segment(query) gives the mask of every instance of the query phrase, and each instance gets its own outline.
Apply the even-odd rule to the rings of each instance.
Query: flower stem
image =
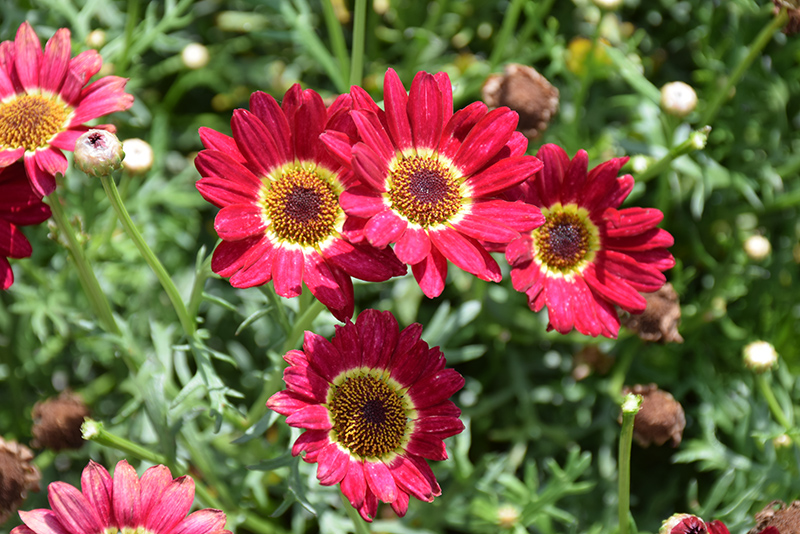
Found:
[[[100,178],[107,195],[123,226],[145,260],[156,275],[167,294],[177,314],[186,336],[191,339],[197,330],[195,322],[189,315],[185,305],[174,283],[159,260],[147,244],[131,219],[121,199],[112,177],[104,176]]]
[[[353,36],[353,41],[351,55],[350,85],[359,85],[363,77],[364,51],[365,45],[366,9],[366,0],[355,0],[354,13]]]
[[[302,338],[304,331],[310,328],[312,322],[325,307],[319,300],[314,299],[311,303],[305,310],[301,309],[299,316],[297,317],[287,338],[282,348],[282,352],[285,353],[296,347]]]
[[[505,12],[501,28],[496,42],[489,60],[490,70],[494,70],[503,58],[507,48],[509,40],[515,28],[516,28],[520,13],[526,0],[513,0]]]
[[[622,406],[623,419],[619,445],[618,473],[618,508],[619,534],[628,534],[629,530],[630,500],[630,464],[634,419],[642,404],[642,396],[633,394],[628,394],[623,401]]]
[[[344,508],[354,525],[356,534],[370,534],[370,529],[368,524],[362,519],[357,511],[350,503],[342,492],[341,497]]]
[[[337,17],[331,0],[322,0],[323,13],[329,37],[334,54],[338,61],[343,78],[350,70],[350,59],[347,54],[346,44],[341,24]]]
[[[89,441],[93,441],[103,446],[112,448],[154,464],[167,464],[167,458],[153,451],[107,431],[104,427],[103,423],[87,417],[82,425],[81,430],[83,439]]]
[[[761,393],[766,400],[771,412],[778,423],[783,426],[787,433],[792,433],[793,427],[780,405],[766,378],[765,374],[757,374],[756,379],[757,385]]]
[[[710,124],[716,117],[724,101],[729,97],[731,89],[737,84],[745,72],[771,39],[776,31],[784,26],[788,20],[787,8],[783,8],[762,30],[751,44],[746,55],[736,67],[731,75],[729,76],[725,85],[721,90],[715,92],[713,99],[706,109],[701,119],[700,124]]]
[[[646,182],[659,175],[668,169],[673,160],[681,156],[697,150],[701,150],[705,147],[711,128],[710,126],[705,126],[697,130],[691,132],[686,140],[680,144],[670,149],[668,153],[658,161],[649,166],[641,173],[636,176],[636,182]]]
[[[67,238],[67,247],[76,265],[80,281],[94,311],[99,319],[102,326],[106,331],[119,336],[121,332],[114,318],[113,313],[106,295],[100,287],[97,279],[85,256],[84,252],[66,215],[57,191],[54,191],[48,198],[54,220],[61,234]]]

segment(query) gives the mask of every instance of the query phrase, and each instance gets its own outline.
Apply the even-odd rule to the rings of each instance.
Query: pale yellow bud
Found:
[[[122,142],[122,147],[125,154],[125,158],[122,163],[123,168],[129,173],[135,175],[142,174],[148,171],[152,166],[154,159],[154,155],[152,147],[144,140],[136,138],[128,139]]]
[[[661,107],[668,113],[680,117],[684,117],[694,110],[698,101],[697,96],[693,88],[686,83],[677,81],[665,84],[661,90]]]
[[[755,341],[745,346],[743,350],[744,361],[746,366],[756,373],[760,374],[774,367],[778,361],[778,355],[773,345],[765,341]]]
[[[755,234],[746,239],[743,246],[746,253],[750,258],[756,261],[760,261],[766,258],[771,253],[771,246],[770,241],[763,236]]]
[[[190,43],[182,50],[181,55],[182,60],[185,66],[190,69],[199,69],[207,65],[209,61],[209,54],[208,50],[204,45],[197,43]]]

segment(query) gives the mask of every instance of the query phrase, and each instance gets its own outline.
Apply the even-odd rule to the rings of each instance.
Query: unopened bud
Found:
[[[746,253],[750,258],[756,261],[760,261],[766,258],[771,253],[771,246],[770,241],[763,236],[759,235],[752,235],[746,239],[743,246]]]
[[[520,511],[515,505],[505,504],[497,508],[497,523],[501,528],[509,530],[514,528],[518,523],[520,519]]]
[[[684,117],[694,110],[698,101],[697,96],[693,88],[686,83],[678,81],[679,82],[671,82],[664,85],[661,90],[661,107],[668,113],[680,117]]]
[[[81,135],[76,142],[74,154],[74,160],[77,167],[85,173],[94,177],[107,176],[120,168],[124,155],[122,145],[119,140],[113,133],[99,129],[92,129]]]
[[[658,534],[704,534],[708,531],[705,522],[698,517],[690,514],[683,513],[679,513],[673,515],[663,522]]]
[[[772,441],[773,446],[777,449],[781,449],[789,447],[792,445],[792,441],[791,437],[786,434],[781,434],[774,438]]]
[[[106,34],[104,30],[97,29],[90,32],[86,38],[86,44],[91,48],[95,49],[99,49],[105,45],[106,41]]]
[[[745,346],[743,350],[744,361],[746,366],[754,372],[758,374],[763,373],[772,368],[778,363],[778,355],[773,345],[765,341],[755,341]]]
[[[181,55],[182,60],[185,66],[190,69],[199,69],[206,66],[209,61],[209,54],[208,50],[204,45],[197,43],[190,43],[182,50]]]
[[[136,175],[143,174],[151,169],[154,159],[154,155],[152,147],[146,141],[136,138],[127,139],[122,142],[122,147],[125,157],[122,163],[123,168],[131,174]]]
[[[623,3],[623,0],[593,0],[595,5],[596,5],[602,9],[608,10],[610,11],[618,9]]]

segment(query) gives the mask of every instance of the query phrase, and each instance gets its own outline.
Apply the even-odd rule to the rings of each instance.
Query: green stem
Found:
[[[156,275],[167,294],[177,314],[186,336],[191,339],[196,331],[195,321],[190,317],[183,301],[174,283],[159,260],[147,244],[131,219],[120,197],[112,177],[105,176],[100,179],[111,203],[128,235],[133,241],[143,257]]]
[[[86,418],[81,428],[83,440],[95,442],[103,446],[115,449],[150,463],[167,465],[167,458],[160,454],[156,453],[151,450],[112,433],[106,430],[101,422]]]
[[[747,54],[741,61],[727,80],[725,86],[720,90],[715,92],[712,101],[705,110],[701,119],[700,124],[711,124],[716,117],[724,101],[729,97],[731,90],[739,81],[748,68],[772,38],[775,32],[784,26],[788,20],[787,8],[783,8],[762,30],[751,44]]]
[[[365,43],[366,8],[367,4],[366,0],[355,0],[354,15],[353,40],[351,55],[350,85],[359,85],[363,77],[364,51]]]
[[[321,0],[325,22],[333,51],[338,61],[343,78],[350,70],[350,58],[348,57],[346,44],[341,24],[337,17],[331,0]]]
[[[774,394],[764,373],[756,375],[756,380],[759,390],[766,400],[771,412],[778,423],[783,426],[787,433],[791,433],[793,429],[793,426],[787,417]]]
[[[622,404],[623,419],[619,445],[618,508],[619,534],[628,534],[629,530],[630,498],[630,464],[634,419],[642,404],[642,396],[628,393]]]
[[[701,150],[705,147],[709,134],[711,130],[710,126],[705,126],[697,130],[691,132],[686,140],[680,144],[670,149],[668,153],[658,161],[646,168],[643,172],[636,176],[636,182],[646,182],[659,175],[668,169],[673,160],[681,156],[697,150]]]
[[[133,34],[139,19],[139,0],[128,0],[128,10],[126,16],[126,22],[124,38],[124,44],[121,57],[117,63],[117,72],[121,73],[125,73],[130,59],[133,40]]]
[[[502,26],[496,42],[493,49],[489,60],[490,70],[494,70],[503,58],[510,38],[517,24],[518,19],[523,6],[526,0],[512,0],[511,4],[507,9],[504,15]]]
[[[60,234],[67,238],[67,247],[76,265],[80,281],[92,307],[102,326],[106,331],[119,336],[121,332],[114,318],[110,304],[85,256],[83,249],[78,241],[73,228],[69,222],[56,190],[47,199]]]
[[[356,509],[352,506],[342,492],[341,497],[344,508],[354,525],[356,534],[370,534],[369,524],[362,519]]]
[[[285,353],[297,346],[303,335],[304,331],[310,328],[312,322],[325,307],[320,301],[314,299],[311,304],[305,310],[301,310],[300,314],[295,321],[289,334],[282,348],[282,352]]]

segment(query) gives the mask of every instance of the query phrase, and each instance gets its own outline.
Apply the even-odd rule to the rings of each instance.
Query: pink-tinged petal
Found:
[[[499,282],[502,278],[499,267],[495,261],[478,242],[448,227],[428,233],[434,246],[448,259],[455,265],[463,270],[473,274],[486,281]]]
[[[202,178],[195,184],[202,197],[215,206],[221,208],[232,205],[240,204],[246,204],[251,202],[255,199],[253,192],[249,191],[238,183],[233,181],[221,178]]]
[[[348,363],[333,343],[325,338],[307,330],[304,334],[303,350],[308,354],[309,364],[323,377],[329,381],[331,381],[341,373],[349,368]]]
[[[488,196],[495,196],[499,193],[512,187],[534,176],[544,166],[540,160],[531,156],[519,156],[507,158],[485,169],[468,179],[466,183],[470,186],[472,199]]]
[[[547,278],[540,265],[532,261],[521,267],[512,268],[511,274],[512,284],[515,290],[526,293],[529,298],[529,304],[534,301],[530,299],[536,299],[544,288],[544,284]],[[532,309],[539,312],[544,305],[542,300],[541,306]]]
[[[361,460],[350,459],[347,473],[341,482],[341,491],[349,501],[354,508],[358,509],[363,505],[366,496],[367,488],[363,465]]]
[[[405,387],[411,387],[422,375],[428,363],[429,351],[426,343],[418,340],[415,342],[406,338],[401,334],[395,354],[394,361],[391,371],[392,378]]]
[[[362,218],[369,218],[381,212],[389,209],[382,195],[372,189],[360,186],[356,186],[344,191],[340,196],[339,201],[340,205],[347,215]]]
[[[488,219],[502,220],[502,224],[519,232],[530,232],[545,223],[545,219],[539,207],[519,201],[509,202],[502,200],[490,200],[472,203],[469,208],[472,214]]]
[[[390,68],[387,72],[384,78],[384,105],[386,109],[386,117],[389,131],[398,150],[404,151],[413,147],[413,142],[409,117],[407,110],[408,102],[408,96],[405,89],[396,72]]]
[[[253,204],[236,204],[225,207],[219,211],[215,219],[214,227],[220,237],[225,240],[230,241],[236,241],[252,236],[263,234],[267,227],[262,208]]]
[[[465,382],[464,378],[456,370],[447,368],[423,377],[409,389],[409,393],[416,407],[424,408],[425,407],[438,404],[446,400],[462,388]]]
[[[607,270],[623,279],[638,291],[643,292],[654,292],[661,288],[667,280],[664,274],[655,268],[648,265],[639,263],[629,256],[625,254],[611,250],[604,251],[607,261],[603,264]]]
[[[250,193],[254,196],[258,194],[263,185],[261,180],[252,173],[248,168],[231,157],[229,153],[213,150],[204,150],[199,153],[195,159],[195,165],[201,176],[205,178],[212,177],[230,181],[239,186],[242,190]]]
[[[654,249],[654,250],[634,252],[630,251],[626,251],[626,254],[635,260],[640,263],[649,265],[661,271],[665,271],[674,267],[675,263],[674,257],[665,249]]]
[[[383,126],[378,118],[377,114],[354,110],[351,114],[359,134],[364,144],[371,148],[378,157],[381,162],[387,163],[395,156],[395,151],[391,141]]]
[[[142,520],[140,499],[141,493],[140,482],[136,472],[133,467],[128,464],[126,460],[121,460],[116,466],[113,477],[113,488],[112,492],[113,512],[116,524],[121,530],[125,527],[135,527],[140,525]]]
[[[412,265],[412,272],[422,291],[429,298],[434,298],[440,295],[444,289],[447,273],[447,260],[437,248],[432,246],[430,253],[422,262]]]
[[[145,528],[152,532],[169,533],[179,523],[184,519],[191,509],[195,491],[194,481],[189,476],[182,476],[172,481],[163,492],[160,502],[156,503],[145,518],[144,523]]]
[[[619,171],[629,158],[623,157],[612,159],[597,166],[588,173],[587,187],[583,188],[580,204],[591,212],[600,212],[609,207],[616,208],[627,194],[620,198],[620,190],[625,189],[628,182],[633,185],[632,177],[626,174],[626,180],[622,181],[618,178]]]
[[[480,120],[466,137],[454,159],[454,165],[459,168],[464,176],[470,176],[484,166],[507,142],[516,128],[518,121],[518,115],[507,108],[503,107],[491,111]]]
[[[336,282],[342,289],[342,293],[350,296],[354,295],[354,291],[351,277],[342,270],[334,265],[329,265]],[[329,310],[334,317],[339,321],[344,322],[352,318],[355,306],[353,298],[348,298],[345,306],[341,308],[329,308]]]
[[[387,369],[391,367],[391,359],[394,352],[399,334],[399,327],[395,318],[390,312],[382,312],[372,309],[367,309],[358,316],[356,323],[362,346],[362,365],[374,369]]]
[[[331,443],[320,451],[317,457],[318,466],[317,469],[317,477],[321,485],[326,486],[333,485],[343,480],[347,474],[350,463],[350,456],[346,453],[342,451],[336,443]]]
[[[327,150],[329,155],[337,162],[346,168],[350,169],[352,165],[351,161],[352,157],[352,145],[350,139],[347,134],[337,131],[327,130],[320,135],[320,140]]]
[[[415,423],[414,432],[420,432],[427,433],[442,439],[458,434],[464,430],[464,425],[457,417],[439,416],[431,416],[423,418],[418,418]]]
[[[416,456],[436,461],[445,461],[448,457],[444,443],[441,439],[430,437],[424,434],[413,434],[409,442],[405,447],[406,451],[411,454],[410,458]]]
[[[208,149],[221,152],[227,155],[239,163],[244,164],[246,160],[239,150],[235,140],[231,137],[206,127],[199,127],[199,135],[204,146]]]
[[[509,243],[505,251],[506,260],[512,268],[520,267],[532,261],[533,257],[533,241],[530,234],[526,234]],[[519,290],[515,285],[515,289]]]
[[[293,445],[292,450],[292,455],[297,456],[304,452],[306,453],[303,457],[304,461],[311,463],[316,460],[320,451],[329,444],[331,443],[328,430],[307,430],[299,436]]]
[[[386,182],[389,175],[388,160],[381,158],[374,150],[364,143],[358,143],[353,148],[352,168],[355,175],[364,186],[383,192],[387,190]]]
[[[436,416],[441,417],[448,417],[457,418],[461,416],[461,411],[452,401],[444,401],[444,402],[424,408],[416,408],[417,415],[417,419],[422,419],[428,417],[432,417]]]
[[[358,86],[352,86],[350,94],[352,101],[352,110],[360,110],[375,113],[376,115],[383,114],[383,110],[375,103],[369,94],[362,88]]]
[[[213,272],[223,277],[229,277],[243,267],[250,264],[256,260],[256,256],[260,255],[263,249],[262,242],[266,241],[266,238],[256,236],[239,241],[224,241],[220,243],[213,253],[211,266]]]
[[[49,39],[45,47],[44,57],[40,72],[42,89],[57,93],[63,82],[69,66],[71,50],[70,35],[70,31],[65,28],[58,29],[50,40]]]
[[[401,490],[398,490],[396,499],[392,502],[390,504],[393,510],[397,515],[399,517],[404,517],[407,511],[409,502],[409,494]]]
[[[606,210],[603,214],[604,221],[607,221],[606,232],[609,237],[624,237],[636,235],[657,226],[663,219],[663,214],[659,209],[634,207],[621,210],[611,209]]]
[[[432,489],[433,495],[438,496],[442,494],[441,489],[437,482],[432,470],[426,461],[420,457],[411,455],[406,457],[409,461],[415,465],[419,471],[426,479]]]
[[[272,134],[272,138],[275,143],[281,161],[290,161],[293,159],[292,146],[292,131],[286,116],[277,101],[270,95],[261,91],[256,91],[250,97],[249,106],[251,111],[266,127],[267,131]]]
[[[29,23],[26,20],[18,29],[14,45],[16,56],[15,61],[16,71],[19,77],[21,84],[28,93],[35,93],[39,88],[39,78],[40,66],[43,60],[43,55],[40,42],[35,32]]]
[[[0,169],[7,167],[11,165],[16,162],[23,157],[25,150],[24,148],[16,148],[18,149],[4,150],[0,150]]]
[[[442,111],[442,124],[447,124],[453,114],[453,102],[452,85],[448,75],[446,72],[438,72],[433,76],[441,93]]]
[[[439,153],[451,160],[454,159],[466,137],[478,122],[482,118],[487,114],[487,106],[482,102],[475,102],[453,114],[445,125],[439,147]]]
[[[436,149],[441,138],[443,125],[442,120],[443,116],[441,92],[436,81],[433,76],[425,72],[418,72],[413,81],[410,90],[409,99],[412,104],[409,109],[409,120],[412,133],[414,146],[418,149]]]
[[[247,161],[247,165],[257,176],[262,178],[266,176],[275,168],[286,162],[281,159],[279,150],[266,127],[257,117],[246,110],[238,109],[234,110],[231,124],[234,138],[240,151]]]
[[[37,534],[37,533],[25,525],[20,525],[18,526],[13,528],[10,532],[10,534]]]
[[[90,120],[115,112],[127,110],[133,105],[133,96],[123,91],[128,79],[115,76],[105,76],[86,87],[81,94],[81,102],[74,111],[69,126],[82,124]]]
[[[326,259],[340,268],[349,275],[366,281],[379,282],[387,280],[391,277],[405,275],[406,268],[394,255],[389,248],[381,250],[368,245],[354,245],[342,239],[335,239],[323,250],[323,254]]]
[[[566,334],[573,329],[575,322],[575,314],[582,312],[576,308],[575,303],[572,298],[571,282],[562,277],[555,277],[547,280],[544,286],[544,296],[548,311],[549,322],[553,329],[562,334]]]
[[[380,461],[364,461],[364,472],[368,487],[376,496],[381,501],[388,503],[393,502],[397,497],[398,490],[391,473],[386,465]]]
[[[29,242],[22,233],[20,229],[3,218],[0,218],[0,256],[15,258],[24,258],[29,257],[32,253],[32,248]]]
[[[538,194],[542,207],[548,207],[557,202],[561,202],[561,186],[563,178],[570,161],[568,156],[562,148],[554,144],[546,144],[540,148],[537,153],[536,157],[542,161],[543,167],[541,174],[533,182],[534,188]]]
[[[588,157],[587,151],[580,149],[569,163],[564,171],[560,188],[560,196],[562,204],[578,203],[579,199],[584,193],[588,187],[592,189],[595,185],[587,185],[587,179]]]
[[[576,312],[574,316],[576,329],[583,334],[595,337],[599,335],[604,334],[605,330],[602,317],[597,314],[598,305],[594,294],[588,286],[583,278],[579,277],[575,277],[572,281],[572,298],[576,308]]]
[[[300,397],[295,393],[283,390],[276,393],[269,398],[266,404],[268,408],[282,415],[290,415],[295,412],[306,407],[310,404],[310,401]]]
[[[298,83],[294,85],[297,89],[299,104],[294,113],[286,113],[292,129],[292,140],[294,147],[294,158],[300,161],[319,161],[318,151],[324,150],[319,141],[320,134],[324,131],[327,118],[327,111],[320,95],[312,90],[301,91]],[[292,89],[289,89],[282,105],[286,107],[287,103],[291,98]]]
[[[49,218],[51,214],[50,208],[46,204],[38,203],[26,207],[21,207],[3,215],[4,219],[11,224],[19,226],[34,225],[42,222]]]
[[[646,306],[646,300],[635,290],[624,281],[615,275],[607,271],[601,266],[595,266],[595,264],[590,264],[583,271],[583,276],[590,288],[599,295],[627,311],[631,313],[642,313]]]
[[[68,69],[60,89],[60,95],[62,99],[73,107],[79,104],[82,90],[91,77],[97,73],[102,66],[102,58],[96,50],[89,50],[81,53],[70,60]]]
[[[328,409],[321,405],[310,405],[288,416],[285,422],[290,426],[308,429],[319,430],[328,430],[332,428],[332,423],[330,419]]]
[[[350,301],[353,301],[354,297],[352,293],[348,294],[345,289],[339,286],[332,270],[337,267],[328,264],[323,257],[318,254],[314,253],[305,255],[305,262],[303,274],[303,280],[313,295],[323,304],[330,309],[341,309],[347,307]]]
[[[275,248],[265,239],[261,245],[250,252],[246,257],[239,271],[232,275],[229,280],[232,286],[238,288],[246,288],[258,286],[268,283],[272,278],[272,272],[273,262],[275,255]]]
[[[427,502],[433,502],[433,493],[430,484],[424,475],[418,470],[416,466],[403,455],[399,455],[390,463],[389,468],[398,487],[405,493],[409,493],[419,500]]]
[[[107,470],[102,466],[90,460],[89,464],[84,468],[81,478],[81,488],[84,496],[90,507],[97,514],[100,524],[103,529],[107,528],[113,525],[114,520],[112,510],[112,502],[111,498],[113,489],[113,481]]]
[[[180,522],[169,534],[206,534],[221,530],[224,526],[226,521],[226,517],[225,513],[219,510],[211,509],[203,509],[192,513]]]
[[[596,297],[593,291],[592,293],[594,300],[596,317],[601,323],[603,328],[601,335],[614,339],[616,339],[620,328],[620,321],[615,306],[598,295]]]
[[[508,218],[491,219],[475,215],[471,213],[466,213],[463,218],[452,225],[457,231],[467,236],[480,241],[485,241],[497,243],[507,243],[519,237],[520,233],[498,222],[497,220],[510,221],[510,217]]]
[[[367,522],[372,522],[377,513],[378,501],[377,497],[367,487],[364,503],[357,510],[360,516]]]
[[[272,270],[273,283],[277,294],[286,298],[291,298],[299,296],[302,291],[302,284],[304,265],[304,254],[302,250],[291,246],[282,246],[277,248]]]
[[[60,132],[54,137],[50,143],[50,146],[57,149],[69,151],[74,151],[77,139],[87,131],[90,128],[86,126],[77,126]]]
[[[331,342],[341,355],[347,368],[353,368],[360,367],[362,358],[361,343],[358,335],[358,331],[354,324],[349,321],[343,326],[335,325],[335,334]]]
[[[613,249],[626,252],[645,251],[662,248],[668,248],[674,244],[674,239],[667,231],[659,228],[655,228],[636,235],[616,238],[614,237],[608,237],[603,240],[604,247],[608,249]]]
[[[0,100],[3,100],[7,98],[16,94],[14,84],[11,79],[6,72],[2,65],[0,65]]]
[[[709,534],[730,534],[728,529],[720,520],[715,520],[710,522],[706,522],[706,526],[708,530]],[[771,534],[769,531],[771,529],[775,530],[774,534],[779,534],[778,530],[774,527],[769,527],[766,529],[761,531],[759,534]]]
[[[80,491],[68,484],[61,482],[53,482],[48,487],[48,500],[53,511],[57,514],[59,521],[65,528],[74,533],[97,533],[101,531],[103,526],[100,519]]]
[[[26,153],[23,159],[25,165],[25,169],[34,190],[42,197],[49,195],[56,189],[56,180],[54,176],[41,169],[36,160],[36,152],[32,153]]]
[[[374,246],[379,248],[383,248],[399,239],[408,226],[408,222],[397,215],[392,211],[386,210],[370,218],[365,227],[365,234],[369,242]]]
[[[53,148],[49,148],[41,150],[37,150],[34,156],[37,166],[41,168],[46,173],[54,176],[58,174],[65,174],[68,166],[68,161],[65,155],[59,149]]]
[[[143,522],[147,523],[149,514],[164,498],[165,491],[173,482],[172,474],[167,466],[161,465],[157,465],[147,469],[140,479],[141,493],[141,515]],[[188,508],[181,517],[181,520],[188,512]]]
[[[422,261],[430,254],[431,242],[426,231],[420,228],[408,227],[397,242],[394,250],[399,260],[405,263],[413,265]]]
[[[307,398],[317,403],[317,404],[326,402],[326,397],[331,384],[328,381],[311,368],[301,368],[296,367],[289,367],[284,370],[284,380],[289,390],[303,398]]]
[[[74,534],[61,523],[56,513],[50,510],[44,509],[37,509],[30,511],[19,511],[20,519],[24,522],[28,529],[36,534]],[[26,534],[26,531],[22,530],[21,527],[17,527],[11,532],[20,532],[20,534]]]

